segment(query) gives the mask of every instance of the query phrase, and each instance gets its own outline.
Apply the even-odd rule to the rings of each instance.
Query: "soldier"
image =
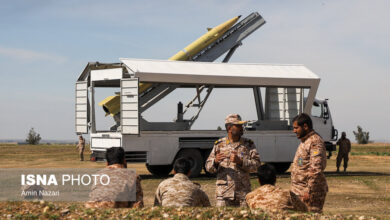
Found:
[[[348,165],[349,155],[348,155],[351,149],[351,144],[349,139],[347,138],[346,137],[346,133],[344,132],[342,132],[342,134],[341,138],[337,141],[336,145],[339,145],[339,150],[338,152],[336,164],[337,168],[337,172],[339,172],[339,168],[341,164],[341,161],[344,160],[344,172],[345,174]]]
[[[204,206],[202,207],[210,206],[210,202],[208,196],[204,191],[200,189],[200,185],[196,183],[191,182],[188,178],[191,172],[191,165],[187,158],[180,158],[175,161],[174,166],[174,177],[167,179],[160,183],[156,191],[155,196],[154,206],[173,206],[177,207],[198,206]]]
[[[260,166],[257,173],[259,182],[260,183],[260,187],[253,191],[247,194],[246,199],[248,206],[252,209],[260,208],[264,210],[283,210],[291,208],[291,204],[290,197],[288,192],[283,190],[279,187],[275,187],[276,177],[276,173],[275,168],[271,165],[266,164],[261,166]]]
[[[206,162],[206,170],[211,173],[217,173],[216,190],[216,207],[227,206],[246,206],[245,197],[251,190],[250,179],[249,172],[256,172],[258,167],[260,166],[260,157],[252,140],[241,137],[243,134],[243,125],[246,121],[241,121],[241,117],[237,114],[229,114],[225,120],[225,126],[228,134],[229,135],[216,141],[212,150]]]
[[[293,129],[301,143],[298,147],[291,170],[291,196],[292,202],[296,209],[300,209],[301,203],[305,209],[300,211],[321,212],[323,207],[328,189],[327,181],[324,174],[324,170],[326,166],[326,150],[324,142],[320,136],[313,130],[312,121],[309,115],[303,113],[293,118]]]
[[[79,137],[78,144],[76,145],[76,149],[80,150],[79,151],[80,161],[84,161],[84,157],[83,155],[85,147],[85,140],[81,134]]]
[[[113,147],[106,150],[107,167],[99,172],[100,175],[104,174],[109,176],[110,180],[109,185],[103,185],[99,183],[93,186],[90,195],[90,201],[85,204],[86,208],[143,208],[143,192],[141,186],[141,178],[133,172],[127,169],[127,166],[125,158],[125,154],[123,148],[117,147]]]

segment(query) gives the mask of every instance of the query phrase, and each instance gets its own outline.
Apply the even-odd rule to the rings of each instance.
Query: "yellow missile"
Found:
[[[207,33],[203,35],[183,49],[170,58],[168,59],[171,60],[184,61],[189,60],[195,55],[215,41],[220,37],[230,28],[236,23],[241,16],[241,15],[233,18],[213,28],[209,29]],[[151,84],[145,83],[140,83],[139,86],[139,92],[141,93],[150,88]]]
[[[208,46],[215,41],[225,33],[228,29],[234,25],[241,16],[237,16],[213,28],[208,30],[208,32],[199,38],[170,58],[169,60],[189,60],[203,49]]]
[[[120,112],[120,96],[118,95],[114,95],[116,96],[111,96],[107,97],[98,104],[98,105],[103,107],[103,109],[106,113],[106,116],[110,115],[113,116],[118,113]]]
[[[207,33],[203,35],[183,49],[170,58],[168,60],[186,61],[191,59],[195,55],[215,41],[219,38],[229,29],[236,23],[241,16],[241,15],[233,18],[213,28],[209,29]],[[120,102],[119,95],[115,95],[117,96],[112,96],[108,97],[100,102],[99,105],[102,106],[107,114],[112,116],[118,113],[120,106]],[[139,83],[139,93],[143,92],[150,88],[153,85],[149,83]]]

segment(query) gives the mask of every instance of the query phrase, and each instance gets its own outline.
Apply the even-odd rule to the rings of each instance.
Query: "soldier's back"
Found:
[[[246,201],[248,205],[251,209],[255,209],[260,208],[266,210],[283,210],[287,209],[292,206],[291,205],[291,204],[288,192],[278,187],[271,185],[267,184],[267,185],[260,186],[260,187],[253,191],[247,194],[246,199]]]
[[[155,201],[154,205],[169,206],[179,207],[194,206],[210,206],[209,200],[205,192],[200,189],[200,185],[194,183],[190,181],[188,177],[184,174],[178,173],[172,178],[162,181],[156,190]]]
[[[106,168],[98,172],[99,175],[108,175],[110,180],[108,185],[98,184],[93,186],[90,195],[90,201],[85,205],[88,207],[92,207],[96,208],[103,207],[111,208],[120,207],[143,207],[143,194],[140,182],[140,178],[132,171],[127,169],[119,168]]]

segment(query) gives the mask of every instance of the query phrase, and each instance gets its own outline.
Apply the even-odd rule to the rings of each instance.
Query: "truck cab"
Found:
[[[334,127],[332,118],[330,110],[327,99],[315,99],[313,103],[313,106],[311,112],[311,118],[313,122],[313,127],[316,132],[322,137],[325,142],[325,144],[327,151],[332,151],[336,150],[336,146],[335,146],[334,142],[337,141],[338,135],[338,131]]]

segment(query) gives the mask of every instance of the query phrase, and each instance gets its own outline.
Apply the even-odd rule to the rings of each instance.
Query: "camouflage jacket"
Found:
[[[297,195],[302,196],[306,193],[320,192],[324,192],[328,191],[328,187],[324,173],[326,166],[326,150],[324,142],[320,136],[312,130],[311,132],[301,139],[301,144],[298,146],[292,166],[291,171],[291,191]]]
[[[339,154],[347,154],[349,153],[351,149],[351,145],[350,140],[346,138],[344,139],[340,138],[337,142],[336,145],[339,145]]]
[[[86,208],[98,208],[102,207],[111,208],[139,208],[143,207],[143,193],[141,185],[141,178],[132,171],[124,168],[119,168],[115,165],[108,166],[108,167],[98,172],[99,175],[105,174],[110,177],[110,181],[108,185],[101,185],[98,181],[98,184],[92,186],[92,190],[89,195],[90,201],[86,203]]]
[[[199,184],[191,182],[187,176],[181,173],[176,173],[173,178],[167,179],[160,183],[156,191],[154,205],[157,206],[173,206],[177,207],[196,206],[210,206],[210,202],[208,197],[206,193],[201,189]]]
[[[271,185],[267,184],[267,185],[260,186],[260,187],[253,191],[247,194],[246,199],[248,206],[252,209],[260,208],[264,210],[279,210],[291,208],[291,203],[289,195],[289,192],[285,191],[278,187]]]
[[[80,140],[80,138],[77,145],[78,150],[79,148],[80,150],[85,148],[85,139]]]
[[[215,142],[214,146],[206,162],[206,170],[211,173],[217,173],[216,190],[216,197],[233,200],[236,198],[240,198],[245,199],[246,194],[251,191],[250,179],[249,172],[256,172],[258,167],[260,166],[260,158],[255,145],[252,140],[243,137],[237,142],[230,142],[227,136]],[[243,162],[241,165],[235,163],[230,161],[230,156],[232,151],[237,151],[237,154]],[[219,164],[215,163],[215,157],[218,151],[226,156]]]

